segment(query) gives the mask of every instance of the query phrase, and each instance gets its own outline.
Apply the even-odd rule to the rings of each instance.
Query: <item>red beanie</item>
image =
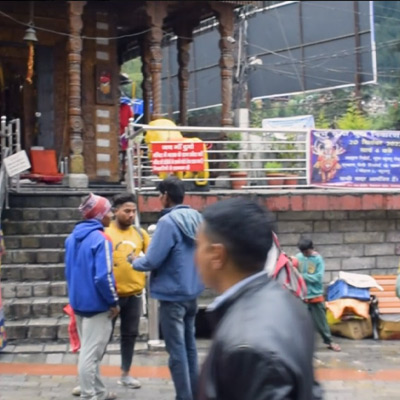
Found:
[[[89,197],[78,207],[85,219],[92,219],[103,220],[104,216],[108,214],[111,209],[111,204],[108,199],[104,198],[105,197],[98,196],[92,193],[90,193]]]

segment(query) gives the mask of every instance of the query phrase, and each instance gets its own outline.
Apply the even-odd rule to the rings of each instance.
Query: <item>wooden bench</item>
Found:
[[[380,291],[379,289],[373,288],[370,289],[370,294],[375,296],[378,300],[379,304],[379,311],[381,315],[388,314],[400,314],[400,299],[396,295],[395,291],[397,275],[377,275],[373,276],[376,281],[385,291]]]
[[[397,275],[375,275],[373,277],[376,281],[384,290],[384,291],[374,288],[370,288],[370,294],[376,297],[378,301],[379,317],[378,330],[380,339],[400,339],[400,300],[396,295],[396,283]]]

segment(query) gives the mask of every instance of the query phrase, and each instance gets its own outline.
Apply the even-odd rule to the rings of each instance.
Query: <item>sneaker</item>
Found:
[[[115,393],[111,392],[107,392],[104,400],[114,400],[118,397],[117,396]],[[75,396],[80,397],[81,393],[81,389],[80,386],[76,386],[71,392],[73,396]]]
[[[137,389],[141,387],[141,385],[140,381],[130,376],[124,376],[122,377],[121,378],[119,382],[118,380],[118,384],[134,389]]]
[[[81,389],[80,386],[77,386],[73,388],[72,392],[71,392],[73,396],[80,397],[81,393]]]

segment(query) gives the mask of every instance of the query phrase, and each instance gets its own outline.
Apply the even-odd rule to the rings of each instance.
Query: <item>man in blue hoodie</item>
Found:
[[[119,314],[118,298],[115,288],[115,282],[112,270],[112,244],[110,239],[105,235],[104,230],[110,223],[112,215],[110,202],[105,198],[91,193],[83,202],[80,207],[84,220],[77,224],[65,244],[65,273],[68,287],[69,301],[76,317],[77,327],[81,345],[78,366],[78,372],[80,384],[80,398],[94,400],[111,400],[116,398],[115,394],[107,391],[100,377],[99,366],[112,332],[112,319]]]
[[[169,354],[169,365],[176,392],[176,400],[194,400],[198,374],[197,352],[195,338],[195,318],[197,310],[197,297],[205,289],[200,279],[194,262],[195,242],[196,232],[202,220],[200,213],[183,204],[185,191],[183,182],[174,177],[169,177],[159,183],[160,200],[164,208],[146,255],[133,261],[133,269],[140,271],[151,271],[150,284],[150,293],[152,297],[160,301],[160,323],[167,350]]]

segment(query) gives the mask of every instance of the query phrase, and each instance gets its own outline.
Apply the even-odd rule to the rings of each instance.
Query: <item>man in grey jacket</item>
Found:
[[[185,190],[183,182],[174,177],[170,177],[159,183],[160,200],[164,208],[146,255],[133,261],[133,269],[140,271],[151,271],[150,284],[150,295],[160,301],[160,323],[167,350],[169,354],[169,366],[175,387],[177,400],[193,400],[198,377],[197,354],[195,339],[195,318],[197,310],[197,298],[204,288],[194,263],[195,239],[197,231],[202,219],[200,214],[195,210],[183,204]]]

